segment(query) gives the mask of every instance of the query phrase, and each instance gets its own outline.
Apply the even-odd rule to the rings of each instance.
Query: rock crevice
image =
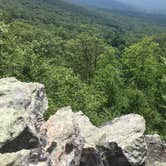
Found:
[[[39,138],[34,135],[31,131],[30,132],[28,127],[26,127],[20,135],[12,140],[10,140],[6,142],[5,143],[0,149],[0,153],[10,153],[19,151],[25,149],[30,149],[37,148],[40,144]]]

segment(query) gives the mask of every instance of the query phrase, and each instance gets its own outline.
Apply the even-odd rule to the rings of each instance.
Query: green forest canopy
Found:
[[[58,108],[70,105],[75,111],[82,110],[91,120],[94,124],[98,125],[117,116],[130,113],[137,113],[144,116],[147,122],[147,133],[159,133],[166,139],[166,41],[165,21],[161,20],[159,25],[156,24],[156,19],[139,18],[138,16],[132,17],[123,15],[119,13],[84,8],[73,5],[57,0],[10,0],[7,2],[4,0],[0,0],[0,78],[13,76],[23,81],[33,81],[45,84],[47,93],[49,100],[49,109],[45,115],[46,120],[51,115],[55,113]]]

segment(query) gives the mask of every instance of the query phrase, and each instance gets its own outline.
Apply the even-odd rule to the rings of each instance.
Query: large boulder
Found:
[[[31,119],[32,122],[37,130],[40,128],[41,124],[42,121],[43,123],[43,113],[47,110],[48,104],[47,98],[45,92],[44,85],[37,83],[27,83],[21,82],[14,78],[2,78],[4,79],[0,79],[0,108],[6,107],[11,108],[18,110],[22,109],[26,111],[29,115]]]
[[[78,121],[75,117],[70,107],[66,107],[61,109],[56,112],[56,114],[51,117],[50,118],[42,127],[43,136],[44,135],[46,135],[47,139],[47,144],[45,148],[45,149],[49,156],[48,159],[50,160],[49,163],[52,163],[53,166],[78,166],[80,162],[81,155],[83,146],[84,146],[84,142],[83,138],[80,133],[80,129],[78,126]]]
[[[157,135],[146,135],[146,140],[148,148],[148,155],[146,163],[146,166],[166,166],[166,143],[161,140],[160,136],[156,134]]]
[[[135,114],[126,115],[116,119],[98,128],[92,124],[88,118],[81,112],[73,113],[70,107],[66,107],[61,109],[57,111],[55,115],[51,116],[49,120],[41,127],[42,134],[46,136],[47,144],[46,142],[45,150],[47,153],[47,162],[55,166],[142,166],[144,165],[147,153],[147,149],[146,144],[144,139],[145,123],[144,119],[140,116]]]
[[[41,153],[43,147],[42,136],[39,131],[40,131],[40,127],[43,123],[43,114],[45,110],[46,112],[47,106],[47,100],[43,84],[33,83],[24,83],[19,81],[14,78],[7,78],[3,79],[0,79],[0,125],[0,165],[5,165],[4,163],[9,163],[8,165],[24,165],[17,162],[23,162],[22,157],[26,161],[26,165],[32,161],[32,157],[35,156],[36,152],[34,152],[35,149]],[[40,154],[36,160],[40,160]],[[7,159],[9,155],[9,161]],[[5,158],[7,161],[5,162]]]
[[[88,117],[87,117],[81,112],[73,113],[70,107],[66,107],[59,110],[42,126],[42,132],[47,138],[47,144],[45,150],[48,154],[48,158],[53,165],[58,166],[122,166],[142,166],[144,165],[147,153],[147,148],[144,137],[145,126],[145,122],[144,118],[138,115],[134,114],[130,114],[116,119],[98,128],[91,123]]]
[[[100,166],[139,166],[144,165],[146,158],[147,152],[147,148],[144,137],[145,126],[145,122],[144,118],[138,115],[134,114],[130,114],[116,119],[111,122],[104,125],[98,128],[91,124],[88,118],[81,112],[77,113],[74,113],[78,122],[80,130],[82,135],[85,140],[85,144],[82,155],[81,162],[80,166],[93,166],[91,165]]]

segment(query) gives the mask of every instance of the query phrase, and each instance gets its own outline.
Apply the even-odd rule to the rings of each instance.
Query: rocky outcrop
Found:
[[[166,166],[166,143],[162,141],[159,135],[146,135],[146,140],[148,148],[148,154],[146,162],[146,166]]]
[[[140,116],[135,114],[132,114],[120,117],[111,122],[106,124],[99,128],[93,126],[87,117],[80,112],[75,114],[76,118],[78,121],[80,130],[82,135],[85,140],[85,143],[82,155],[81,162],[81,166],[89,166],[93,165],[100,166],[117,166],[117,165],[121,166],[140,165],[140,166],[144,164],[146,158],[147,150],[146,145],[143,134],[145,130],[145,123],[144,119]]]
[[[42,141],[42,135],[39,134],[41,124],[43,123],[43,114],[47,109],[47,100],[46,95],[44,91],[44,87],[42,84],[34,83],[24,83],[19,81],[14,78],[6,78],[4,79],[0,79],[0,125],[0,165],[24,165],[22,164],[25,160],[26,156],[32,156],[32,149],[41,149],[43,145]],[[6,162],[4,160],[10,158]],[[27,162],[29,158],[28,157]]]
[[[23,110],[17,110],[10,108],[1,108],[0,111],[1,118],[0,119],[0,125],[1,123],[0,132],[0,153],[3,153],[16,152],[23,149],[31,149],[37,147],[39,144],[39,138],[36,131],[33,131],[33,127],[31,130],[31,125],[29,121],[30,120],[28,114]]]
[[[47,98],[45,92],[44,87],[42,84],[36,83],[24,83],[19,81],[14,78],[3,78],[5,79],[0,79],[0,108],[5,108],[3,107],[12,108],[16,110],[20,110],[21,109],[26,111],[30,117],[31,121],[36,129],[38,130],[40,128],[41,124],[42,121],[43,123],[43,113],[47,110],[48,104]]]
[[[0,166],[146,166],[164,166],[166,161],[166,155],[165,144],[158,135],[152,135],[144,136],[145,126],[145,122],[144,118],[136,114],[131,114],[120,117],[99,127],[94,126],[86,116],[81,112],[74,113],[70,107],[59,109],[54,115],[49,118],[47,122],[43,122],[43,114],[47,109],[47,99],[43,85],[36,83],[24,83],[19,81],[14,78],[7,78],[5,79],[0,79],[0,141]]]
[[[85,115],[81,112],[73,113],[70,107],[66,107],[57,111],[57,113],[48,120],[42,127],[43,135],[46,135],[47,139],[47,144],[45,150],[49,153],[48,155],[51,160],[52,164],[58,166],[78,166],[76,165],[85,166],[117,166],[143,165],[145,161],[147,152],[146,144],[144,138],[143,134],[145,130],[145,122],[143,118],[138,115],[132,114],[118,118],[111,122],[99,128],[95,127]]]
[[[50,118],[42,127],[42,132],[46,134],[47,140],[47,144],[45,148],[46,152],[49,153],[49,158],[51,159],[52,165],[59,166],[77,166],[79,165],[82,149],[83,149],[84,141],[83,137],[81,136],[80,129],[78,125],[76,117],[73,115],[75,115],[72,111],[70,107],[66,107],[68,108],[63,108],[58,111],[57,112],[54,116],[50,117]]]

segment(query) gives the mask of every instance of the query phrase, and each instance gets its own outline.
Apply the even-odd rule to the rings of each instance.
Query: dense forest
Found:
[[[82,7],[59,0],[0,0],[0,77],[15,77],[20,80],[29,82],[33,81],[42,83],[45,85],[49,101],[49,109],[45,115],[46,120],[51,115],[55,113],[58,108],[70,105],[76,111],[82,110],[91,120],[94,124],[99,125],[106,121],[121,115],[131,113],[137,113],[144,116],[147,122],[147,133],[157,133],[166,139],[166,41],[166,22],[164,18],[160,16],[149,16],[137,15],[131,16],[127,13],[114,12]]]

